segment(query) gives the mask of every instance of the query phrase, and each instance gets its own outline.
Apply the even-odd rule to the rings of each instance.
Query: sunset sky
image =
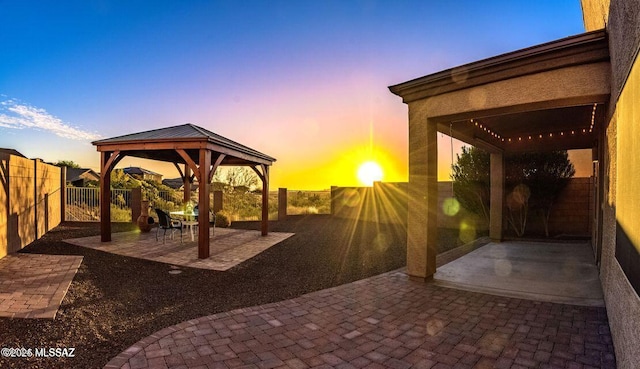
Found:
[[[0,36],[3,45],[0,60],[0,147],[16,149],[31,158],[39,157],[46,161],[71,160],[98,171],[100,157],[90,142],[94,140],[191,122],[276,158],[271,174],[271,188],[325,189],[333,185],[358,185],[358,166],[370,160],[382,166],[384,181],[407,181],[407,106],[387,90],[388,86],[487,57],[584,32],[579,0],[431,1],[106,1],[26,1],[0,1]],[[141,166],[162,173],[167,179],[179,176],[174,167],[128,157],[119,166]],[[448,137],[440,137],[440,179],[447,180],[451,156]]]

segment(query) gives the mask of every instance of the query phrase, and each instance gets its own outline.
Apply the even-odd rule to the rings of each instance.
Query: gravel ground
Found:
[[[406,233],[402,227],[389,225],[338,219],[323,215],[293,216],[285,221],[271,222],[270,231],[296,232],[294,236],[226,272],[186,268],[179,274],[169,274],[171,267],[166,264],[126,257],[66,244],[61,240],[99,234],[99,224],[65,222],[22,251],[32,253],[82,255],[84,260],[72,283],[55,320],[0,318],[0,343],[2,347],[76,347],[75,357],[66,359],[0,359],[0,368],[101,368],[112,358],[139,340],[165,327],[187,320],[229,310],[288,299],[310,292],[342,284],[403,267],[406,263]],[[259,222],[235,222],[233,228],[258,229]],[[454,233],[442,232],[442,243],[457,244]],[[113,232],[133,230],[132,224],[114,224]]]

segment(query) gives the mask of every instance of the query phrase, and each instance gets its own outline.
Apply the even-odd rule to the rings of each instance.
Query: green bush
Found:
[[[231,224],[230,218],[224,213],[219,211],[216,215],[215,221],[215,225],[216,227],[225,228],[229,227]]]
[[[111,221],[114,222],[131,222],[132,220],[131,209],[127,208],[121,208],[113,204],[111,204]]]

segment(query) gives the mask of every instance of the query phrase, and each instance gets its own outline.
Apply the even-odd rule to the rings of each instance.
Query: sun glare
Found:
[[[357,175],[360,182],[366,186],[373,186],[374,182],[382,180],[383,176],[383,171],[381,167],[375,162],[371,161],[367,161],[361,165],[358,169]]]

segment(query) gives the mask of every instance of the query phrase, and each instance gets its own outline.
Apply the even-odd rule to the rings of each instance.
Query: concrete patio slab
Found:
[[[131,257],[196,268],[225,271],[255,256],[261,252],[293,235],[295,233],[271,232],[266,236],[261,236],[260,231],[217,228],[214,236],[210,241],[210,257],[206,259],[198,259],[197,244],[197,237],[192,242],[188,231],[184,232],[181,243],[179,232],[175,234],[173,240],[168,233],[164,244],[162,238],[162,231],[157,242],[155,229],[148,233],[132,232],[113,233],[111,242],[100,242],[100,236],[95,236],[63,240],[65,242],[80,246]]]
[[[0,317],[19,318],[40,318],[55,319],[59,307],[83,259],[82,256],[27,254],[18,253],[8,255],[0,259]]]
[[[433,281],[442,286],[505,296],[578,305],[595,306],[605,306],[599,276],[590,245],[586,243],[508,242],[487,244],[458,259],[438,268]]]
[[[163,329],[137,342],[107,363],[105,369],[128,368],[434,368],[615,368],[615,359],[605,308],[576,306],[509,298],[440,287],[433,283],[416,282],[409,279],[402,269],[344,285],[312,293],[290,300],[226,312],[187,321]]]

